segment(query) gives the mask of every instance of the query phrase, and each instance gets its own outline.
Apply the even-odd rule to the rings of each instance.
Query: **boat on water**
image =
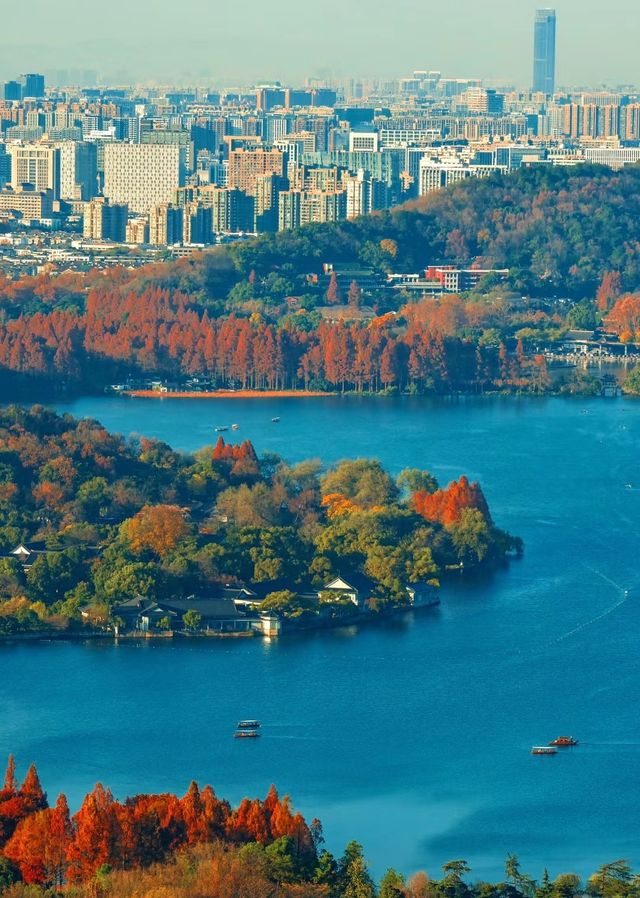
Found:
[[[531,755],[553,755],[557,754],[557,748],[550,746],[534,746],[531,750]]]
[[[560,736],[554,740],[549,743],[549,747],[572,747],[578,745],[578,741],[572,737],[566,736]]]
[[[254,730],[260,728],[260,721],[253,719],[248,719],[242,720],[237,724],[237,730]]]
[[[242,739],[259,738],[260,734],[257,730],[253,729],[247,730],[248,729],[237,730],[233,737],[237,739]]]
[[[215,432],[224,432],[229,430],[228,426],[218,426],[214,428]]]
[[[232,423],[231,428],[233,431],[237,431],[239,429],[239,425],[237,424],[233,424]]]
[[[280,417],[276,416],[271,418],[272,423],[277,423],[280,421]]]

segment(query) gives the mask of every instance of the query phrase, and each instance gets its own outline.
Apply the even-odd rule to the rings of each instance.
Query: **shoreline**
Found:
[[[192,631],[134,631],[114,633],[113,631],[66,631],[45,630],[38,632],[26,632],[0,635],[0,646],[17,642],[50,642],[54,641],[83,642],[95,640],[108,641],[117,644],[120,640],[148,642],[187,639],[251,639],[262,635],[255,631],[230,632],[209,630]],[[441,605],[440,596],[419,605],[391,608],[373,615],[355,614],[341,617],[296,623],[286,622],[279,636],[263,637],[269,639],[278,639],[345,628],[368,626],[381,626],[395,622],[407,613],[431,610]]]
[[[279,390],[269,391],[249,390],[227,391],[173,391],[163,392],[152,390],[132,390],[123,391],[115,395],[122,395],[133,398],[173,399],[177,398],[194,399],[247,399],[270,398],[297,398],[338,396],[337,393],[317,391]]]

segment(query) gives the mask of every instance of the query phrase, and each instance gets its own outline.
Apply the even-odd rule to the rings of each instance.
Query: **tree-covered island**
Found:
[[[212,633],[276,635],[283,627],[327,626],[357,620],[376,620],[395,610],[436,603],[440,577],[448,569],[489,568],[522,551],[522,542],[494,526],[482,489],[463,476],[442,489],[428,471],[404,470],[395,480],[376,460],[347,460],[324,471],[317,460],[291,465],[271,453],[258,457],[249,440],[233,446],[220,437],[216,445],[190,455],[179,454],[162,442],[143,438],[129,439],[107,432],[98,422],[61,416],[37,406],[29,410],[16,406],[0,410],[0,634],[97,632],[154,635]]]

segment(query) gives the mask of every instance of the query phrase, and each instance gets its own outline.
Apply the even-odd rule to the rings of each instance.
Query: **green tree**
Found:
[[[640,395],[640,364],[633,368],[624,381],[623,386],[624,391],[633,395]]]
[[[0,558],[0,599],[4,599],[24,593],[25,585],[25,580],[22,568],[18,561],[14,558]]]
[[[602,898],[622,898],[629,893],[629,884],[633,877],[631,866],[626,860],[621,859],[601,866],[589,879],[587,889],[590,895]]]
[[[288,883],[293,882],[298,878],[294,856],[295,845],[292,836],[281,836],[265,848],[265,854],[268,864],[268,874],[271,879],[278,883]]]
[[[553,898],[578,898],[582,893],[582,886],[580,878],[574,874],[561,874],[554,880],[553,887]]]
[[[399,489],[409,494],[425,491],[430,494],[436,492],[439,487],[438,481],[430,472],[414,468],[409,468],[403,470],[398,476],[396,482]]]
[[[84,570],[82,555],[78,549],[74,548],[59,552],[47,552],[37,557],[27,573],[27,581],[30,595],[37,601],[43,601],[48,604],[61,600],[66,592],[73,588],[82,577]]]
[[[326,850],[322,850],[319,855],[318,860],[313,875],[313,882],[319,885],[324,886],[328,889],[330,895],[334,895],[339,883],[339,871],[338,864],[332,854]]]
[[[200,628],[202,621],[202,615],[197,611],[193,609],[189,609],[184,614],[182,618],[184,626],[188,630],[195,631]]]
[[[595,307],[594,303],[589,300],[583,300],[572,306],[568,313],[567,318],[568,323],[575,329],[588,330],[593,330],[597,325],[597,320]]]
[[[362,846],[353,841],[346,846],[344,854],[339,863],[339,879],[341,895],[345,898],[375,898],[376,893],[374,884],[369,873],[367,865],[364,858]]]
[[[448,528],[459,559],[463,562],[473,564],[484,561],[490,549],[491,539],[490,528],[484,516],[478,509],[468,508],[462,510],[459,521]]]
[[[398,488],[391,477],[377,460],[358,459],[344,461],[340,463],[326,474],[322,482],[322,491],[324,495],[337,493],[343,495],[361,507],[368,508],[375,506],[384,506],[396,500],[398,495]]]
[[[110,488],[107,480],[103,477],[94,477],[84,482],[78,489],[76,493],[76,500],[86,521],[96,521],[106,510],[110,500]]]
[[[166,578],[158,565],[150,562],[135,562],[114,552],[94,569],[93,577],[97,595],[101,600],[111,604],[129,599],[136,596],[151,597],[161,597],[166,583]]]
[[[280,613],[287,617],[294,618],[299,618],[306,614],[317,612],[317,603],[315,600],[301,596],[294,592],[289,590],[281,590],[269,593],[259,606],[261,611],[270,611]]]
[[[550,898],[553,892],[553,888],[548,871],[545,867],[542,879],[536,889],[535,898]]]
[[[379,893],[379,898],[405,898],[405,882],[403,876],[394,869],[389,867],[380,882]]]
[[[0,856],[0,893],[19,880],[20,876],[18,871],[8,859]]]
[[[519,860],[517,856],[513,854],[509,854],[506,859],[505,864],[505,875],[522,894],[531,898],[535,895],[536,889],[536,884],[534,880],[521,872]]]

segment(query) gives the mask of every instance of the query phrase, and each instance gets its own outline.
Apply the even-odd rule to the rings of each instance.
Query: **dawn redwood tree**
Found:
[[[430,521],[434,521],[448,527],[459,522],[464,509],[477,509],[489,524],[491,520],[487,503],[479,483],[470,483],[464,474],[459,481],[450,483],[448,487],[431,492],[422,490],[413,494],[412,503],[417,513],[421,515]]]
[[[330,277],[329,284],[326,293],[326,299],[329,305],[333,305],[340,304],[342,297],[340,288],[336,273],[335,271],[332,271]]]
[[[32,813],[47,808],[47,798],[42,788],[35,764],[31,764],[20,788],[20,793],[25,803],[25,807],[28,813]]]
[[[97,784],[91,793],[87,795],[80,809],[73,818],[74,835],[67,852],[67,859],[69,864],[68,875],[71,882],[81,882],[92,877],[99,868],[104,865],[118,866],[121,853],[120,849],[121,829],[116,811],[116,804],[110,791],[104,788],[101,784]]]
[[[607,271],[603,274],[601,282],[596,295],[596,303],[598,310],[605,312],[611,307],[615,299],[620,295],[621,287],[621,277],[619,271]]]
[[[67,802],[64,795],[60,795],[54,807],[41,810],[31,814],[20,822],[11,838],[3,850],[4,855],[17,866],[24,881],[29,884],[35,884],[50,888],[59,888],[65,883],[67,866],[67,855],[73,834]]]
[[[362,295],[362,291],[357,281],[352,279],[348,293],[348,305],[355,309],[359,309],[361,305]]]

